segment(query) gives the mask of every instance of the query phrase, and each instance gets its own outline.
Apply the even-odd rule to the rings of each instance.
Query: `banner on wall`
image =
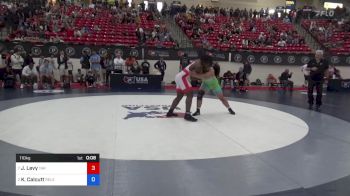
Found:
[[[206,50],[186,49],[163,49],[149,48],[145,48],[145,58],[148,59],[153,60],[157,60],[162,57],[163,59],[168,60],[180,60],[180,57],[182,57],[184,53],[188,53],[187,54],[190,59],[196,59],[200,56],[199,55],[200,52],[204,52],[212,56],[215,62],[216,61],[229,61],[229,53],[227,52],[213,51]]]
[[[94,51],[103,56],[104,54],[111,53],[115,54],[117,52],[121,53],[122,57],[125,58],[132,55],[138,59],[141,59],[142,52],[142,48],[133,48],[122,46],[107,46],[85,45],[71,45],[59,43],[36,44],[24,42],[4,42],[0,44],[0,52],[7,50],[7,51],[16,49],[28,52],[32,52],[33,56],[35,57],[57,55],[60,51],[64,51],[69,57],[74,58],[80,58],[85,50],[89,55]]]
[[[261,53],[241,52],[232,52],[231,55],[231,60],[232,62],[241,63],[246,60],[251,63],[254,64],[280,65],[303,65],[309,62],[315,56],[312,54],[299,54],[275,53],[277,54],[271,53]],[[345,55],[335,55],[327,57],[326,57],[328,60],[330,64],[337,65],[350,65],[350,57]]]
[[[227,52],[201,50],[197,50],[193,48],[181,49],[169,49],[147,48],[133,48],[122,46],[107,46],[85,45],[71,45],[59,43],[59,44],[50,43],[44,44],[35,44],[23,42],[0,42],[0,53],[3,53],[7,51],[17,49],[28,52],[32,52],[34,57],[38,57],[43,56],[47,57],[52,55],[56,56],[62,50],[66,52],[66,54],[72,58],[80,58],[84,50],[90,55],[94,50],[101,55],[108,53],[112,53],[114,54],[117,52],[121,53],[124,59],[130,55],[134,56],[138,59],[142,59],[144,54],[144,59],[157,60],[161,57],[165,60],[180,60],[184,53],[187,53],[190,59],[197,59],[200,52],[204,52],[212,56],[213,56],[214,61],[228,61],[241,63],[245,60],[247,60],[253,64],[285,65],[304,65],[314,56],[311,54],[273,53],[258,53],[245,51]],[[332,55],[327,58],[331,64],[338,65],[350,65],[350,56],[344,55]]]

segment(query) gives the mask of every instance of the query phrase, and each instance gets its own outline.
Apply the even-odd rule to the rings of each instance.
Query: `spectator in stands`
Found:
[[[263,46],[264,44],[266,39],[266,35],[263,33],[265,32],[261,32],[258,38],[259,44],[260,42]]]
[[[224,73],[221,81],[221,87],[224,88],[224,86],[229,84],[231,86],[229,87],[234,87],[234,80],[235,74],[233,73],[229,70],[228,71]]]
[[[36,69],[35,67],[34,69],[34,62],[31,62],[23,68],[22,73],[22,81],[21,88],[23,88],[23,84],[25,86],[31,85],[29,86],[33,86],[35,82],[36,84],[38,80],[38,75],[39,75]]]
[[[167,67],[166,63],[163,58],[162,56],[160,59],[161,60],[159,60],[154,64],[154,68],[158,70],[160,72],[162,79],[161,81],[163,81],[165,73],[165,71]]]
[[[287,38],[288,34],[284,31],[283,30],[280,34],[280,39],[285,41]]]
[[[280,47],[286,47],[286,41],[282,39],[279,40],[281,41],[278,41],[277,45]]]
[[[247,39],[242,39],[242,44],[243,48],[248,48],[249,46],[249,40]]]
[[[92,55],[90,57],[89,61],[91,66],[91,70],[93,74],[96,78],[96,82],[102,83],[101,82],[101,71],[102,67],[101,66],[101,58],[99,54],[98,55],[96,51],[92,51]]]
[[[328,74],[329,65],[327,60],[325,58],[324,60],[323,51],[318,49],[315,53],[315,58],[309,61],[307,67],[309,68],[310,72],[310,77],[308,83],[308,97],[309,109],[313,109],[314,100],[313,91],[316,86],[317,95],[316,98],[316,110],[318,110],[319,111],[322,104],[322,97],[323,83],[325,78],[327,78]]]
[[[290,80],[290,77],[291,79],[293,73],[288,71],[290,70],[289,69],[285,69],[285,71],[281,73],[281,76],[279,77],[280,83],[281,83],[283,88],[286,89],[287,87],[290,88],[291,92],[292,91],[293,85],[293,81]]]
[[[60,81],[62,85],[65,82],[66,78],[68,65],[67,64],[68,60],[68,56],[66,55],[64,51],[60,51],[59,55],[57,56],[57,60],[58,68],[60,75]]]
[[[146,60],[148,59],[144,59],[144,60],[141,64],[142,75],[143,74],[148,75],[150,72],[150,63]]]
[[[74,37],[82,37],[83,34],[82,33],[79,29],[76,28],[74,31]]]
[[[22,70],[22,68],[24,61],[23,57],[21,56],[21,52],[20,50],[16,50],[12,56],[11,54],[11,67],[17,81],[18,82],[22,81],[21,80]],[[22,84],[21,87],[23,88]]]
[[[122,60],[121,54],[118,52],[116,52],[116,57],[114,59],[114,67],[113,71],[117,73],[125,73],[125,62],[123,58]]]
[[[45,89],[49,88],[53,88],[54,86],[54,66],[50,62],[50,60],[46,59],[44,59],[43,64],[39,66],[40,74],[40,80],[44,88]]]
[[[139,42],[143,43],[145,41],[146,37],[145,33],[142,27],[140,25],[136,30],[136,34],[138,38]]]
[[[287,17],[289,16],[286,16],[283,18],[283,22],[286,23],[290,23],[291,22],[289,18]]]

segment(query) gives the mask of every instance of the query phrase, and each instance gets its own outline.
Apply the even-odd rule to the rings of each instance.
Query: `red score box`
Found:
[[[87,165],[87,174],[100,174],[100,163],[98,162],[88,162]]]

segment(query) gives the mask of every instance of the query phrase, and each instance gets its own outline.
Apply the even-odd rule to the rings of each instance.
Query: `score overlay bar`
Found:
[[[16,186],[98,186],[100,183],[100,171],[99,154],[16,154]]]

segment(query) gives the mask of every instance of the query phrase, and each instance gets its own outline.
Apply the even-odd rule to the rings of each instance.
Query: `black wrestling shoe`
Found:
[[[313,109],[313,105],[311,104],[310,103],[308,109],[311,110]]]
[[[179,115],[175,113],[169,111],[168,113],[167,111],[166,117],[176,117]]]
[[[200,115],[200,110],[198,108],[195,113],[192,114],[192,116],[196,116]]]
[[[230,114],[235,115],[236,114],[230,107],[228,110]]]
[[[321,110],[319,105],[317,105],[315,109],[315,111],[320,112]]]
[[[189,114],[185,114],[184,119],[191,122],[196,122],[197,120],[197,119],[193,117],[193,116]]]

